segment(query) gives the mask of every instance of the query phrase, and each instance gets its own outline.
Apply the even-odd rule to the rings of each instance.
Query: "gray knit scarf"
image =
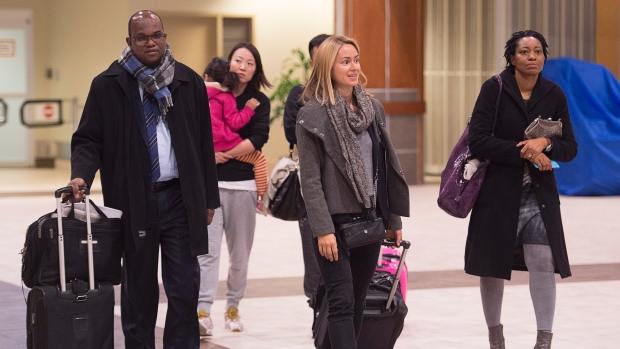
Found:
[[[331,122],[335,129],[342,153],[345,159],[345,167],[348,178],[353,187],[356,196],[359,202],[366,208],[371,208],[372,204],[368,195],[368,186],[373,184],[367,182],[365,174],[364,163],[361,156],[361,151],[355,135],[367,130],[375,118],[375,112],[371,101],[365,90],[359,84],[354,87],[353,92],[355,98],[357,102],[359,113],[352,112],[347,103],[337,90],[334,90],[335,98],[335,105],[326,104],[327,113]]]
[[[130,74],[144,85],[147,92],[154,96],[157,100],[161,115],[165,119],[169,108],[173,106],[172,96],[167,86],[173,81],[175,70],[175,61],[170,51],[168,43],[166,43],[166,49],[159,65],[154,69],[148,67],[144,65],[138,60],[129,46],[124,49],[118,61]]]

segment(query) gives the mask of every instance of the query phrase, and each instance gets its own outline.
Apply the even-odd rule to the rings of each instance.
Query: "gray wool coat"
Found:
[[[557,271],[562,278],[571,276],[560,210],[560,201],[554,171],[563,171],[562,167],[552,171],[539,171],[530,162],[520,158],[520,149],[515,145],[524,139],[524,130],[538,116],[562,121],[562,137],[552,137],[552,150],[546,154],[552,161],[567,162],[575,158],[578,146],[575,139],[566,98],[561,88],[556,84],[540,75],[526,107],[523,100],[512,70],[507,68],[501,75],[503,83],[495,130],[493,135],[493,120],[499,85],[493,78],[483,84],[472,114],[469,133],[469,147],[473,153],[491,161],[475,204],[471,214],[465,252],[465,271],[469,274],[507,279],[511,279],[511,270],[527,270],[523,257],[522,246],[515,246],[522,189],[524,166],[529,166],[532,182],[555,262]]]
[[[353,187],[346,174],[345,163],[336,133],[326,111],[326,106],[321,106],[317,100],[312,99],[300,109],[297,120],[296,135],[299,154],[301,185],[309,221],[314,237],[336,232],[330,215],[337,214],[354,214],[361,213],[362,207],[356,198]],[[409,193],[408,186],[393,146],[386,129],[385,112],[379,101],[373,98],[372,101],[376,117],[376,123],[379,127],[380,138],[385,149],[387,173],[388,203],[390,211],[388,218],[383,220],[387,230],[402,229],[401,216],[409,216]]]

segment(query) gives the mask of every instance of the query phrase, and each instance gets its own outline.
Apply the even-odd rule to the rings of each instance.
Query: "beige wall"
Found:
[[[39,98],[77,98],[80,110],[85,101],[92,78],[107,68],[112,61],[118,58],[125,45],[128,17],[140,9],[149,9],[166,14],[214,16],[219,15],[252,17],[254,21],[254,43],[260,51],[268,79],[273,83],[282,68],[282,62],[289,56],[292,48],[301,48],[305,51],[309,40],[318,33],[332,33],[334,29],[334,0],[314,0],[311,5],[305,0],[267,0],[263,1],[247,0],[129,0],[107,0],[103,3],[78,0],[0,0],[0,9],[34,9],[34,97]],[[281,120],[273,123],[269,141],[264,150],[271,164],[275,163],[279,157],[287,153],[288,147],[283,134]],[[69,123],[59,128],[38,129],[34,134],[37,140],[44,139],[68,143],[74,126]],[[46,69],[52,69],[54,76],[50,79],[46,79]],[[70,120],[70,111],[68,107],[64,114],[65,120]]]

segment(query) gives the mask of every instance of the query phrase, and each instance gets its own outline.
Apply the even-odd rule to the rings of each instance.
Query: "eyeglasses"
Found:
[[[150,38],[154,43],[159,44],[164,42],[167,36],[167,34],[163,33],[157,33],[151,36],[139,35],[131,38],[136,44],[142,46],[146,45]]]

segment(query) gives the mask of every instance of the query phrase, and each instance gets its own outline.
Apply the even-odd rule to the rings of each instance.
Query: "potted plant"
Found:
[[[306,82],[309,77],[310,71],[309,57],[307,57],[301,49],[293,49],[292,51],[293,57],[289,57],[284,60],[285,71],[276,78],[276,85],[273,94],[269,97],[271,102],[272,110],[270,118],[270,125],[274,121],[283,116],[285,104],[290,91],[293,87]]]

